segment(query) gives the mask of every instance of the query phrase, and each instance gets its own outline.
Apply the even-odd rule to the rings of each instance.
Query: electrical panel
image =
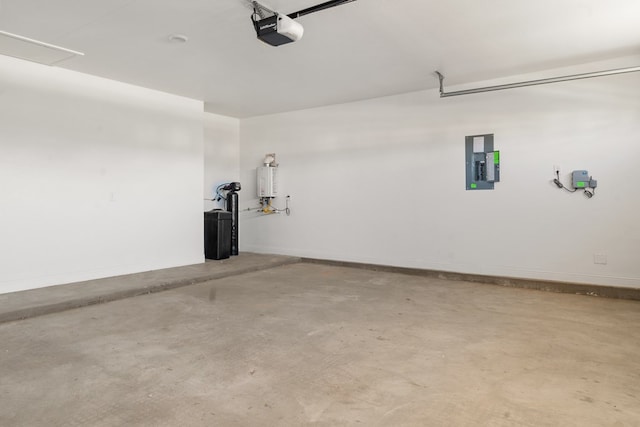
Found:
[[[278,168],[271,166],[263,166],[257,168],[257,196],[260,198],[270,198],[277,197],[278,192],[277,185],[277,172]]]
[[[466,175],[466,190],[494,189],[494,183],[500,181],[500,152],[494,149],[494,134],[486,134],[484,135],[466,136],[465,141]]]

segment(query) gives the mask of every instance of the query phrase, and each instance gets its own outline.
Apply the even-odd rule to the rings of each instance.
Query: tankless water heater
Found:
[[[257,196],[260,198],[270,198],[277,197],[278,192],[277,189],[277,172],[278,168],[271,166],[262,166],[257,168]]]

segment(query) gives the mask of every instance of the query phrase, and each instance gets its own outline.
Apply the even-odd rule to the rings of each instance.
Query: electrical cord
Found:
[[[559,172],[557,169],[556,172],[557,178],[553,180],[553,181],[557,187],[565,190],[569,192],[573,193],[577,190],[571,190],[567,188],[560,182]]]

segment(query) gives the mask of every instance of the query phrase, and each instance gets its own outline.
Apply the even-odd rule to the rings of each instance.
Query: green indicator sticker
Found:
[[[473,183],[469,186],[473,189],[477,188],[477,184]]]
[[[576,185],[577,183],[577,187],[582,188],[586,187],[585,186],[585,182],[577,182]]]
[[[499,164],[500,162],[500,151],[495,151],[494,154],[494,164]]]

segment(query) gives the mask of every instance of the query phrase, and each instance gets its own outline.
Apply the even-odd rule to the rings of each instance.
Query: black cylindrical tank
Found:
[[[234,191],[228,191],[226,198],[226,208],[231,214],[231,244],[230,255],[239,255],[239,209],[238,194]]]

